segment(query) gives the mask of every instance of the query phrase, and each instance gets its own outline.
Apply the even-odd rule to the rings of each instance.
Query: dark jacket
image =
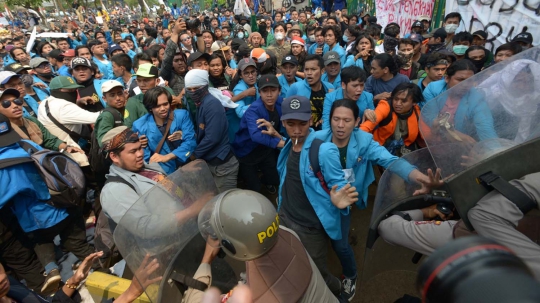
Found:
[[[202,159],[209,162],[216,158],[221,160],[225,160],[231,151],[228,134],[228,122],[226,117],[225,110],[220,101],[209,93],[205,96],[204,96],[200,105],[197,109],[195,128],[197,133],[197,146],[193,153],[194,156],[198,159]]]

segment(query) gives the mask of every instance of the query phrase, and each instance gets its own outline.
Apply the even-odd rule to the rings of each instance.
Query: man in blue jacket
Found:
[[[148,144],[145,148],[144,153],[145,162],[150,163],[157,162],[167,174],[171,174],[178,168],[187,162],[196,146],[195,134],[192,123],[189,117],[189,113],[184,109],[171,110],[172,96],[165,88],[158,86],[147,91],[144,96],[143,101],[144,106],[148,110],[148,114],[136,120],[132,127],[132,130],[139,133],[139,136],[145,135],[148,140]],[[161,147],[159,145],[164,136],[165,140]],[[170,123],[170,127],[166,126]]]
[[[260,97],[247,110],[241,120],[239,129],[232,144],[233,149],[240,163],[240,175],[249,190],[260,191],[262,182],[270,193],[273,194],[277,191],[275,187],[279,185],[279,178],[276,167],[277,162],[276,155],[276,148],[282,148],[285,144],[285,139],[271,136],[265,133],[265,124],[268,123],[277,129],[280,129],[281,106],[282,99],[280,96],[280,85],[277,77],[272,74],[262,75],[258,82],[258,86]],[[262,173],[262,180],[259,180],[258,173],[259,169]]]
[[[278,170],[280,177],[278,204],[280,223],[293,230],[297,233],[306,249],[317,266],[330,290],[338,296],[341,290],[341,283],[339,279],[331,274],[327,268],[327,255],[329,238],[341,237],[341,227],[340,214],[349,214],[348,206],[357,201],[358,194],[355,187],[351,187],[347,182],[339,160],[339,151],[333,143],[328,142],[321,145],[318,153],[319,163],[325,182],[330,190],[326,191],[313,171],[309,158],[309,150],[315,137],[314,132],[309,128],[312,122],[311,107],[308,99],[303,96],[293,96],[285,99],[282,104],[282,123],[285,128],[290,139],[281,152],[278,161]],[[280,136],[273,128],[270,132],[273,136]]]
[[[322,81],[330,83],[337,89],[341,87],[341,78],[340,74],[341,70],[341,63],[340,58],[338,53],[334,51],[329,51],[324,54],[323,57],[325,69],[325,73],[322,76]]]
[[[340,88],[326,95],[324,100],[322,117],[323,121],[322,129],[326,129],[330,128],[330,112],[333,104],[336,100],[345,99],[349,99],[355,101],[360,110],[360,117],[363,117],[363,114],[366,109],[374,110],[373,95],[370,93],[364,90],[364,87],[367,76],[365,72],[362,68],[355,66],[350,66],[343,69],[341,73]]]
[[[208,70],[192,69],[185,75],[185,81],[186,95],[192,99],[197,109],[195,122],[197,137],[197,146],[190,156],[191,160],[200,159],[205,160],[208,164],[217,186],[220,192],[230,189],[236,188],[239,165],[237,158],[233,154],[228,135],[228,123],[224,108],[220,101],[210,93],[209,89]]]
[[[302,81],[302,79],[296,76],[298,69],[298,62],[295,56],[291,55],[287,55],[282,59],[281,69],[283,74],[278,77],[278,80],[281,87],[281,92],[280,97],[285,98],[289,89],[291,85],[297,82]]]
[[[4,182],[0,189],[0,208],[10,209],[23,230],[33,242],[34,248],[39,260],[45,267],[45,282],[40,292],[48,292],[58,287],[60,279],[59,268],[56,262],[54,241],[55,235],[60,235],[62,246],[72,252],[81,260],[93,252],[86,240],[86,236],[83,218],[77,208],[68,210],[51,206],[47,203],[51,198],[48,188],[28,154],[18,143],[22,139],[11,127],[9,119],[3,115],[0,115],[0,160],[16,159],[21,159],[11,165],[0,169],[0,179]],[[40,146],[30,141],[24,141],[37,149],[41,150]]]
[[[332,92],[334,89],[333,85],[327,82],[321,80],[322,73],[324,68],[324,63],[322,57],[318,55],[308,55],[305,60],[304,70],[305,76],[305,80],[294,83],[289,89],[287,93],[287,97],[295,96],[296,95],[309,97],[312,114],[311,126],[316,130],[321,129],[322,123],[323,103],[326,94]]]

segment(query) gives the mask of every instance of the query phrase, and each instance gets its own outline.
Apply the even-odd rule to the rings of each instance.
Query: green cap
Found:
[[[157,67],[152,64],[148,63],[140,64],[135,76],[139,76],[149,78],[155,78],[159,76],[159,71]]]
[[[49,85],[49,89],[51,90],[55,90],[64,88],[67,89],[72,89],[83,88],[84,86],[77,84],[71,77],[63,76],[59,76],[53,78]]]

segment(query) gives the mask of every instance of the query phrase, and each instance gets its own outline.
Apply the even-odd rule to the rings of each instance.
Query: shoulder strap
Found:
[[[167,122],[166,128],[163,136],[156,148],[155,153],[159,154],[164,143],[169,134],[169,132],[172,122],[174,118],[174,113],[175,112],[171,111],[169,113],[169,118]]]
[[[118,176],[108,176],[106,181],[105,184],[105,185],[109,183],[120,183],[124,184],[128,186],[134,191],[136,192],[136,190],[134,186],[130,183],[124,179]]]
[[[319,162],[319,153],[320,147],[324,141],[320,139],[314,139],[312,142],[309,152],[309,158],[310,164],[314,174],[318,178],[319,182],[324,190],[328,193],[330,193],[330,192],[322,174]]]
[[[117,109],[111,107],[107,107],[103,109],[104,112],[108,112],[113,116],[114,122],[114,127],[122,126],[123,124],[123,118],[121,114]]]
[[[62,124],[56,119],[52,116],[52,115],[48,104],[49,100],[45,101],[45,108],[47,117],[59,128],[66,133],[76,142],[78,142],[82,136],[79,134],[69,129]]]
[[[390,110],[387,116],[383,119],[381,121],[378,125],[380,127],[388,125],[392,120],[393,118],[393,110],[391,105],[389,102],[389,106]]]

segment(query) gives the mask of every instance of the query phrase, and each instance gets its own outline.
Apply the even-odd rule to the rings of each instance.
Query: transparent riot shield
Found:
[[[147,296],[153,302],[181,302],[182,296],[187,287],[183,280],[191,278],[199,266],[205,247],[205,241],[200,235],[197,223],[198,214],[205,204],[213,198],[218,192],[207,164],[199,160],[187,164],[162,180],[133,204],[120,221],[114,232],[114,240],[120,252],[134,275],[133,279],[150,280],[156,277],[163,277],[160,282],[155,282],[146,289]],[[218,259],[212,264],[213,282],[223,285],[234,286],[236,279],[233,270],[222,260]],[[153,259],[157,260],[159,267],[147,278],[142,268],[145,263]]]
[[[540,163],[538,159],[540,110],[540,48],[536,47],[512,57],[508,60],[498,63],[452,87],[427,103],[422,110],[420,121],[420,128],[436,166],[442,170],[442,174],[459,213],[467,226],[472,229],[467,217],[467,212],[477,201],[491,190],[489,185],[484,182],[486,176],[494,174],[508,180],[519,178],[529,173],[540,171]]]
[[[382,175],[378,185],[369,228],[360,289],[365,302],[392,302],[401,297],[406,293],[414,295],[417,264],[412,261],[415,252],[405,248],[388,244],[383,239],[379,238],[378,229],[379,223],[395,211],[418,209],[434,204],[427,195],[413,196],[414,192],[421,186],[416,183],[404,179],[401,173],[403,165],[411,164],[424,173],[429,169],[435,170],[435,166],[428,149],[424,148],[410,153],[393,163]]]

